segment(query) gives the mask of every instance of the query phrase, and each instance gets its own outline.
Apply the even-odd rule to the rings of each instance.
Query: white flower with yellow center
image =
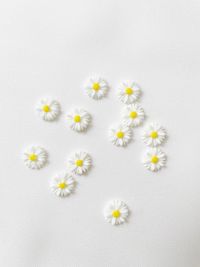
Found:
[[[155,172],[159,170],[166,165],[167,158],[166,155],[161,149],[157,148],[150,148],[146,153],[143,160],[144,166],[149,170]]]
[[[124,223],[127,219],[129,214],[129,210],[128,207],[123,201],[119,200],[114,200],[110,202],[109,202],[105,208],[104,212],[104,216],[107,222],[111,223],[113,225],[118,225]]]
[[[63,173],[57,174],[52,180],[51,185],[50,183],[51,191],[54,193],[58,196],[61,197],[65,197],[69,195],[74,192],[76,184],[76,183],[72,175],[64,172]]]
[[[160,124],[156,123],[151,123],[144,131],[142,135],[142,138],[145,144],[148,146],[156,147],[164,143],[167,137],[167,133],[166,131]]]
[[[79,132],[84,131],[86,130],[91,122],[91,115],[85,110],[80,108],[76,108],[67,115],[67,119],[72,130]]]
[[[135,82],[129,81],[125,81],[124,83],[123,81],[119,87],[118,92],[118,96],[121,101],[122,102],[126,104],[131,104],[138,100],[141,94],[141,90],[139,86]]]
[[[122,122],[127,125],[131,127],[135,127],[141,125],[144,120],[145,116],[144,110],[143,109],[139,104],[135,103],[124,107],[124,109],[122,111]]]
[[[132,131],[130,127],[125,125],[119,125],[119,126],[114,128],[110,128],[109,132],[109,136],[110,140],[114,145],[119,146],[125,146],[131,141],[132,137]]]
[[[88,153],[81,151],[79,152],[77,152],[69,158],[68,162],[70,170],[74,173],[80,175],[86,174],[91,167],[92,165],[92,161],[91,157]]]
[[[57,119],[61,112],[60,104],[55,100],[45,99],[41,99],[36,108],[37,111],[42,118],[43,120],[48,121],[53,121]]]
[[[37,146],[31,146],[31,147],[25,150],[23,154],[23,159],[25,164],[28,168],[35,169],[40,169],[47,163],[48,155],[45,149],[41,147]]]
[[[109,85],[108,84],[103,78],[96,76],[89,78],[86,82],[84,87],[86,92],[88,96],[96,100],[100,99],[106,96],[107,93],[109,89]]]

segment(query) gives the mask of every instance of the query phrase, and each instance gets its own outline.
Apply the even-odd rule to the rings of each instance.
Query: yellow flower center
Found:
[[[125,89],[125,93],[128,95],[132,95],[134,92],[132,88],[129,87]]]
[[[117,132],[116,136],[121,139],[124,137],[124,133],[122,131],[118,131],[120,132]]]
[[[130,113],[130,118],[133,119],[137,118],[138,115],[137,112],[133,111]]]
[[[115,218],[119,218],[121,214],[119,210],[115,210],[112,212],[112,216]]]
[[[51,111],[50,107],[48,105],[44,105],[42,109],[45,113],[46,111],[46,113]]]
[[[155,164],[158,163],[159,159],[156,155],[152,156],[151,161],[151,162]]]
[[[32,161],[37,161],[38,158],[36,154],[32,153],[34,154],[30,154],[29,156],[29,160]]]
[[[76,160],[76,166],[78,167],[82,167],[83,165],[83,160]]]
[[[158,133],[156,131],[152,131],[154,132],[151,132],[150,137],[154,139],[156,139],[158,137]]]
[[[98,83],[93,83],[93,87],[92,85],[93,90],[97,92],[100,88],[100,84]]]
[[[81,117],[79,115],[75,115],[74,118],[74,122],[78,123],[79,122],[81,121]]]
[[[63,189],[65,189],[67,187],[67,183],[66,182],[62,182],[58,184],[58,188]]]

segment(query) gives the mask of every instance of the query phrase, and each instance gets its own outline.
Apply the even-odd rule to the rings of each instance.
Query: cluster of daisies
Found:
[[[74,192],[76,185],[75,175],[76,176],[78,176],[86,174],[88,172],[92,165],[92,159],[90,155],[86,152],[84,151],[79,151],[70,156],[67,161],[66,166],[68,171],[64,171],[54,176],[50,184],[51,190],[55,194],[60,197],[65,197],[69,195]],[[38,146],[32,146],[30,147],[24,151],[23,156],[24,162],[26,166],[32,169],[40,169],[45,166],[48,160],[48,155],[47,151],[43,148]]]
[[[121,122],[116,126],[112,127],[109,129],[109,133],[110,141],[115,145],[119,147],[126,147],[131,140],[133,135],[133,128],[141,125],[145,119],[145,115],[144,110],[138,102],[139,99],[141,94],[141,90],[139,86],[139,85],[134,82],[130,81],[126,81],[121,83],[118,90],[118,96],[121,102],[127,105],[122,109],[121,116]]]
[[[165,153],[160,148],[160,146],[164,144],[166,142],[167,134],[167,133],[164,127],[157,123],[151,123],[144,131],[142,135],[142,138],[145,144],[149,147],[147,151],[145,153],[143,160],[144,166],[149,170],[155,172],[166,166],[167,157]]]
[[[121,83],[118,90],[118,97],[122,103],[126,104],[121,113],[121,122],[118,126],[110,128],[109,133],[110,139],[113,144],[117,146],[123,147],[128,145],[132,138],[133,134],[133,128],[140,126],[143,122],[145,118],[145,114],[144,110],[138,102],[141,95],[141,89],[139,85],[134,82],[130,81],[126,81]],[[143,161],[145,167],[149,170],[154,172],[159,170],[166,165],[166,161],[167,159],[166,154],[158,147],[166,141],[167,133],[165,129],[161,125],[157,123],[151,123],[142,134],[142,138],[145,144],[150,147],[145,154]]]
[[[56,175],[52,180],[50,185],[53,193],[60,197],[65,197],[69,195],[74,192],[76,185],[75,175],[83,175],[87,173],[91,167],[92,165],[92,161],[91,156],[87,153],[83,151],[82,151],[74,153],[71,157],[70,156],[67,163],[68,165],[68,172],[62,172]]]
[[[67,161],[66,167],[67,171],[60,172],[53,178],[50,184],[51,191],[56,195],[60,197],[65,197],[73,193],[75,189],[77,183],[75,177],[77,176],[84,175],[88,172],[92,165],[92,159],[89,153],[82,151],[78,151],[69,157]],[[35,145],[26,149],[23,154],[23,159],[25,164],[28,168],[35,169],[40,169],[46,165],[48,161],[48,154],[46,150],[42,147]],[[49,99],[41,99],[37,105],[36,110],[39,115],[43,120],[51,122],[57,120],[61,112],[61,108],[59,102],[55,100]],[[78,132],[85,131],[88,127],[91,121],[91,117],[89,113],[83,109],[77,108],[67,114],[67,120],[69,124],[70,128]]]
[[[144,110],[138,102],[141,94],[141,89],[139,85],[131,81],[126,81],[121,83],[118,90],[118,96],[121,102],[126,104],[121,113],[121,121],[119,125],[109,129],[109,136],[112,143],[117,146],[124,147],[131,141],[133,134],[133,128],[141,125],[145,118]],[[54,176],[50,184],[51,191],[56,195],[60,197],[66,197],[74,192],[76,185],[76,176],[85,175],[90,169],[92,165],[92,159],[89,153],[83,151],[79,151],[70,156],[67,161],[66,168],[68,171],[61,172]],[[142,136],[143,140],[146,145],[151,147],[147,152],[144,160],[144,164],[150,171],[156,171],[165,166],[166,160],[166,154],[157,147],[164,143],[167,135],[165,129],[158,124],[154,123],[149,126],[144,132]],[[118,225],[127,221],[129,214],[129,209],[125,202],[121,200],[113,200],[106,205],[104,212],[105,220],[113,225]],[[23,156],[24,163],[28,168],[35,169],[40,169],[45,166],[48,161],[48,153],[43,147],[37,146],[32,146],[24,151]],[[89,112],[82,108],[75,108],[68,113],[66,117],[69,126],[73,131],[80,132],[86,131],[91,124],[92,118]],[[36,111],[43,120],[51,122],[57,120],[61,113],[61,108],[58,101],[50,99],[41,99],[36,107]],[[84,89],[87,95],[95,100],[99,100],[106,96],[109,89],[108,83],[101,77],[94,76],[90,78],[85,82]]]
[[[69,127],[73,130],[79,132],[85,131],[87,129],[91,122],[91,116],[85,109],[81,108],[75,108],[68,113],[66,117]],[[39,115],[43,120],[48,121],[56,121],[61,113],[61,108],[59,102],[55,100],[49,99],[41,99],[37,105],[36,110]]]

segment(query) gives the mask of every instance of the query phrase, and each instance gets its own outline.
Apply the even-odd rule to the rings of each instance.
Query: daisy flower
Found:
[[[35,169],[39,169],[43,167],[47,162],[47,160],[48,156],[46,150],[41,147],[37,146],[31,146],[31,147],[25,150],[23,154],[23,159],[25,164],[28,168]]]
[[[84,87],[86,92],[88,96],[96,100],[103,98],[107,93],[108,89],[109,91],[109,86],[107,82],[102,78],[97,76],[95,76],[90,78],[86,81],[86,82]]]
[[[87,153],[82,151],[78,152],[77,152],[72,156],[70,157],[68,161],[71,171],[76,174],[81,175],[82,175],[88,172],[89,169],[91,168],[92,162],[91,156]]]
[[[63,172],[55,176],[52,181],[50,185],[51,189],[51,191],[57,195],[57,196],[61,197],[65,197],[69,195],[74,192],[76,184],[76,183],[72,175]]]
[[[119,125],[119,126],[114,128],[110,128],[109,133],[110,140],[114,145],[119,146],[125,146],[131,141],[132,137],[132,131],[129,126],[123,125]]]
[[[145,116],[145,114],[143,108],[138,104],[136,103],[134,104],[123,107],[125,108],[122,111],[122,122],[127,125],[131,127],[135,127],[141,125],[144,120]]]
[[[91,116],[88,112],[83,109],[79,108],[76,108],[67,115],[67,119],[68,119],[71,129],[78,132],[85,131],[88,127],[91,122]]]
[[[157,123],[151,123],[147,129],[143,132],[142,137],[143,140],[146,145],[149,146],[156,147],[162,144],[166,140],[167,136],[166,130],[159,124]]]
[[[131,104],[139,99],[139,98],[141,94],[141,90],[139,86],[135,83],[131,81],[124,81],[126,82],[122,82],[118,90],[118,96],[121,101],[122,102],[126,104]]]
[[[39,103],[37,105],[36,109],[39,114],[42,118],[43,120],[48,121],[53,121],[57,119],[61,112],[60,105],[56,100],[45,99],[41,99]]]
[[[104,213],[105,220],[113,225],[118,225],[124,223],[127,219],[129,214],[129,210],[128,207],[123,201],[119,200],[114,200],[110,202],[109,202],[105,208]]]
[[[146,153],[143,160],[144,166],[149,170],[155,172],[159,170],[166,165],[167,158],[166,155],[161,149],[157,148],[150,148]]]

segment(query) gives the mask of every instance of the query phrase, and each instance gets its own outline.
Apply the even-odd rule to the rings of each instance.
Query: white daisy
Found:
[[[107,93],[108,89],[109,91],[109,86],[107,82],[102,78],[97,76],[93,76],[95,77],[90,77],[86,82],[84,87],[86,92],[88,96],[96,100],[103,98]]]
[[[131,141],[132,137],[132,132],[131,128],[125,125],[119,125],[119,126],[114,128],[110,128],[109,133],[110,140],[114,145],[119,146],[125,146]]]
[[[124,223],[127,219],[129,214],[129,210],[128,207],[123,201],[119,200],[114,200],[110,202],[109,202],[105,208],[104,212],[104,216],[107,222],[111,223],[113,225],[118,225]]]
[[[80,175],[82,175],[88,172],[89,169],[91,168],[92,162],[91,156],[87,153],[82,151],[78,152],[77,151],[74,155],[69,158],[68,163],[69,163],[70,169],[73,173]]]
[[[76,108],[67,115],[67,119],[68,119],[71,129],[78,132],[85,131],[88,127],[91,122],[91,116],[88,112],[83,109],[79,108]]]
[[[143,140],[145,144],[149,146],[156,147],[162,144],[166,140],[167,136],[166,130],[161,126],[157,123],[151,123],[147,129],[143,132],[142,137]]]
[[[150,148],[146,153],[143,160],[144,166],[149,170],[155,172],[159,170],[166,165],[167,158],[166,155],[161,149],[157,148]]]
[[[74,192],[76,184],[76,183],[72,175],[63,172],[55,176],[52,181],[50,185],[51,189],[51,191],[57,195],[57,196],[61,197],[65,197],[69,195]]]
[[[143,108],[137,103],[134,104],[123,107],[125,108],[122,111],[122,122],[127,125],[131,127],[135,127],[141,125],[144,120],[145,116],[145,114]]]
[[[53,121],[57,119],[61,112],[60,105],[56,100],[45,99],[41,99],[36,108],[37,111],[42,118],[43,120],[48,121]]]
[[[119,87],[118,92],[118,96],[121,101],[122,102],[126,104],[131,104],[139,99],[139,98],[141,94],[141,90],[139,86],[135,82],[129,81],[125,81],[124,83],[123,81]]]
[[[23,159],[25,164],[28,168],[35,169],[39,169],[43,167],[47,162],[48,155],[45,149],[41,147],[37,146],[31,146],[31,147],[25,150],[23,154]]]

